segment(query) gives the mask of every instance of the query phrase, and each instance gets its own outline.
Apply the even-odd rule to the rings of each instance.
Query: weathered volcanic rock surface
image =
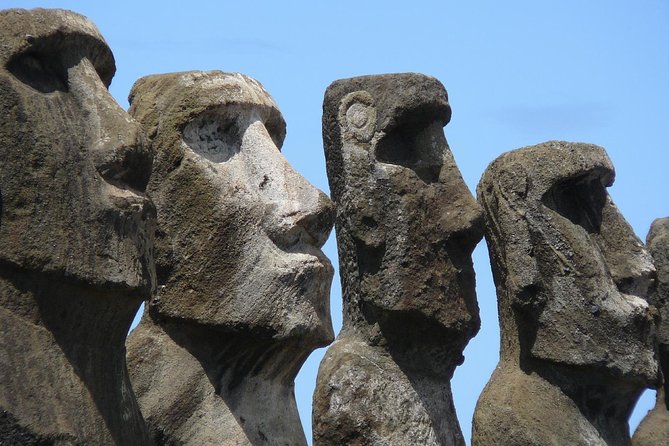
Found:
[[[657,392],[656,406],[651,410],[641,423],[634,434],[632,441],[633,446],[649,446],[669,444],[669,402],[668,398],[669,378],[669,233],[669,218],[664,217],[654,221],[647,236],[647,247],[653,259],[657,272],[657,286],[656,293],[648,300],[659,310],[660,318],[658,333],[659,354],[660,364],[664,380],[663,386]]]
[[[333,226],[334,210],[330,200],[293,170],[279,151],[285,135],[285,122],[272,98],[257,81],[240,74],[215,71],[178,73],[151,76],[138,80],[131,93],[131,112],[148,130],[157,157],[148,187],[159,214],[156,246],[158,289],[138,327],[131,333],[128,343],[129,369],[141,408],[157,444],[306,445],[294,397],[294,377],[310,352],[333,341],[333,333],[329,311],[329,292],[334,269],[320,250]]]
[[[151,153],[143,143],[143,131],[113,99],[107,90],[115,71],[114,56],[95,26],[83,16],[64,10],[0,10],[0,226],[0,444],[42,444],[147,445],[148,435],[129,383],[125,360],[125,337],[142,299],[148,298],[154,281],[152,246],[155,218],[154,209],[143,193],[151,170]]]
[[[143,193],[151,170],[151,153],[143,144],[142,128],[114,101],[107,89],[115,70],[113,54],[94,25],[83,17],[65,10],[10,10],[0,11],[0,184],[0,444],[44,444],[147,445],[148,435],[130,386],[125,361],[125,337],[141,301],[148,297],[154,282],[152,249],[155,215],[153,207]]]
[[[328,177],[336,210],[336,226],[344,304],[344,328],[320,365],[313,408],[314,445],[464,445],[453,405],[450,384],[454,368],[463,361],[462,353],[469,339],[480,329],[471,252],[482,236],[480,209],[464,183],[442,131],[452,116],[446,91],[438,79],[418,74],[393,74],[338,80],[328,87],[324,101],[323,131]]]
[[[500,363],[479,399],[473,421],[472,445],[630,445],[628,418],[641,392],[658,382],[658,366],[654,354],[654,327],[652,314],[646,299],[655,275],[652,259],[613,203],[605,188],[615,180],[613,167],[603,148],[586,144],[552,141],[503,154],[488,166],[477,188],[478,198],[484,210],[486,236],[497,292],[501,334]]]

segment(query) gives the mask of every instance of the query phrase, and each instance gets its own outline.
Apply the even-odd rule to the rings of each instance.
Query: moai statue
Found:
[[[130,324],[143,299],[148,298],[154,281],[152,243],[156,212],[143,193],[151,170],[151,152],[143,145],[141,128],[114,100],[107,90],[116,69],[112,53],[95,26],[82,16],[65,10],[13,10],[0,11],[0,214],[0,444],[38,444],[143,445],[148,443],[148,434],[129,383],[125,359],[125,340]]]
[[[664,382],[663,386],[658,391],[656,405],[643,420],[634,435],[631,443],[635,446],[648,446],[669,445],[669,217],[655,220],[652,224],[647,237],[647,247],[653,258],[657,273],[657,291],[649,300],[659,310],[660,320],[658,333],[659,359]]]
[[[614,169],[604,149],[593,145],[554,141],[505,153],[488,166],[477,188],[478,197],[484,211],[486,236],[497,291],[501,339],[500,362],[478,401],[473,421],[472,444],[481,446],[534,445],[630,445],[628,418],[643,388],[658,384],[658,366],[654,354],[653,317],[645,298],[655,276],[652,259],[615,206],[606,190],[614,181]]]
[[[158,444],[220,445],[306,445],[294,397],[294,378],[307,356],[317,347],[329,344],[334,336],[329,311],[329,292],[334,269],[320,249],[333,226],[334,210],[331,201],[291,168],[279,151],[285,135],[285,123],[273,99],[257,81],[240,74],[215,71],[175,73],[141,78],[132,89],[130,111],[149,131],[156,157],[148,189],[159,212],[156,249],[158,289],[138,327],[130,335],[128,345],[130,375],[151,434]]]
[[[324,101],[323,130],[328,176],[336,209],[336,225],[344,308],[344,327],[320,365],[313,407],[314,445],[464,445],[451,394],[450,380],[456,367],[463,362],[463,350],[480,326],[471,253],[482,237],[480,209],[461,177],[442,130],[452,117],[446,90],[437,79],[419,74],[392,74],[360,77],[336,81],[327,88]]]

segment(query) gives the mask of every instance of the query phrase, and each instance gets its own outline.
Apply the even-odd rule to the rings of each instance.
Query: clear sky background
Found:
[[[412,1],[224,1],[0,1],[2,7],[58,7],[81,12],[97,24],[116,56],[117,72],[110,89],[121,105],[127,108],[127,95],[136,78],[149,74],[198,69],[242,72],[259,80],[274,97],[287,121],[289,131],[282,151],[295,168],[320,189],[328,191],[321,137],[322,97],[327,86],[336,79],[366,74],[419,71],[440,79],[448,90],[454,117],[444,130],[462,174],[473,192],[486,165],[503,152],[552,139],[595,143],[606,148],[617,170],[617,180],[609,192],[640,238],[644,239],[652,219],[669,215],[666,178],[669,165],[667,141],[669,117],[669,3],[665,0],[534,0]],[[466,362],[457,369],[452,384],[460,424],[468,443],[474,406],[498,359],[499,340],[496,301],[486,248],[482,241],[474,253],[482,329],[465,350]],[[311,401],[318,365],[324,353],[322,348],[310,357],[296,381],[296,395],[307,438],[311,437]],[[341,292],[337,275],[332,288],[332,312],[336,332],[341,326]],[[630,424],[634,428],[654,402],[654,392],[648,390],[638,405]],[[337,267],[334,234],[324,249]]]

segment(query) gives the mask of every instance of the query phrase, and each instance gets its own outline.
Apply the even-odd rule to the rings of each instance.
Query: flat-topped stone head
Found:
[[[337,233],[346,319],[345,325],[358,325],[379,322],[386,336],[397,329],[421,326],[440,333],[440,339],[448,332],[446,343],[453,346],[458,358],[464,345],[479,329],[479,317],[474,287],[475,281],[470,254],[482,236],[481,211],[465,184],[452,156],[442,129],[452,116],[447,94],[442,84],[435,78],[419,74],[407,73],[365,76],[335,81],[327,89],[324,100],[323,133],[329,182],[337,209]]]
[[[273,99],[258,82],[242,74],[211,71],[155,75],[140,79],[131,90],[131,113],[147,128],[157,153],[149,189],[158,210],[157,262],[159,287],[149,304],[152,313],[160,318],[199,324],[237,335],[252,335],[258,339],[273,340],[295,339],[314,348],[331,342],[333,335],[329,311],[329,292],[333,271],[330,263],[320,250],[332,228],[334,211],[330,200],[295,171],[280,153],[285,134],[285,123]]]
[[[29,10],[13,9],[0,12],[0,112],[3,117],[0,130],[0,264],[68,280],[105,290],[117,289],[133,293],[138,301],[150,292],[153,281],[150,237],[153,231],[153,208],[143,194],[151,169],[151,154],[142,143],[142,130],[114,100],[107,90],[115,71],[114,57],[95,25],[82,16],[65,10]]]
[[[606,189],[614,181],[614,169],[605,151],[594,145],[553,141],[503,154],[488,166],[478,186],[478,196],[485,213],[488,243],[497,291],[502,341],[501,354],[503,361],[541,360],[588,372],[589,376],[608,377],[642,387],[657,381],[658,369],[653,347],[654,340],[653,319],[646,299],[656,273],[649,254],[611,200]]]
[[[328,178],[336,208],[336,226],[344,309],[343,328],[321,362],[313,402],[314,444],[318,446],[349,444],[384,444],[465,445],[453,404],[450,383],[455,368],[464,361],[463,350],[480,325],[471,253],[482,236],[482,212],[459,173],[442,129],[452,116],[446,89],[437,79],[420,74],[407,73],[365,76],[335,81],[326,90],[323,107],[323,133]]]

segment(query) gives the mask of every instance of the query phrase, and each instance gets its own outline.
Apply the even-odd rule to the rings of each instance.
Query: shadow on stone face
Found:
[[[420,119],[416,122],[404,122],[391,129],[387,129],[384,136],[378,142],[375,149],[375,157],[380,162],[407,167],[415,172],[418,177],[426,183],[433,183],[437,182],[444,163],[440,152],[432,150],[432,144],[420,137],[428,121],[421,122]]]
[[[26,37],[26,41],[30,44],[29,50],[13,55],[6,64],[6,69],[22,82],[42,93],[69,92],[68,70],[81,62],[76,58],[80,48],[90,48],[94,51],[86,55],[91,61],[108,59],[110,55],[109,49],[99,45],[99,41],[96,37],[83,33],[75,34],[57,30],[49,35],[33,36]],[[110,65],[97,65],[97,72],[104,84],[108,89],[115,71],[113,61]],[[69,55],[75,55],[74,59]]]
[[[581,227],[591,234],[596,234],[600,232],[603,217],[602,213],[607,199],[607,193],[598,176],[585,175],[577,178],[572,178],[556,184],[543,196],[542,201],[544,205],[570,220],[573,224]]]
[[[85,446],[85,443],[80,442],[72,436],[67,434],[41,435],[22,425],[7,411],[0,407],[0,436],[3,446]]]

